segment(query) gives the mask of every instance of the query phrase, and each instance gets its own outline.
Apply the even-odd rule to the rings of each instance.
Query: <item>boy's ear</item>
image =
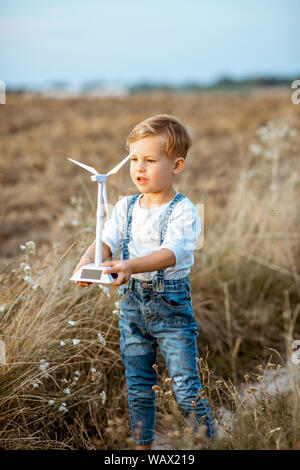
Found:
[[[181,157],[177,158],[176,157],[174,164],[173,173],[176,174],[182,171],[184,167],[185,163],[185,159]]]

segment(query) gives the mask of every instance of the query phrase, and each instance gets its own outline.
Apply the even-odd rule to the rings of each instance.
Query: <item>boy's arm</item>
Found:
[[[163,248],[153,253],[142,257],[125,260],[109,261],[102,263],[103,266],[112,266],[109,270],[109,268],[104,271],[104,274],[109,273],[117,273],[119,277],[110,285],[118,286],[128,281],[131,275],[137,273],[149,272],[167,268],[176,264],[176,258],[173,252],[167,248]]]
[[[123,238],[123,233],[124,223],[127,212],[127,198],[123,198],[117,202],[113,210],[110,218],[105,222],[102,234],[102,258],[103,262],[110,260],[115,256]],[[74,272],[78,271],[79,268],[90,263],[95,262],[95,251],[96,241],[94,241],[92,245],[87,249],[77,265]],[[81,285],[87,285],[90,283],[84,283],[76,282]]]
[[[95,259],[95,245],[96,241],[94,241],[92,245],[89,247],[81,258],[74,270],[73,275],[83,266],[90,263],[94,263]],[[112,255],[111,251],[108,245],[106,245],[103,241],[102,244],[102,257],[103,261],[105,261],[109,259],[111,259]],[[86,286],[92,283],[87,282],[84,282],[78,281],[76,283],[81,286]]]
[[[131,274],[141,273],[146,272],[150,272],[165,269],[172,266],[176,265],[176,258],[173,252],[169,249],[163,248],[149,255],[137,258],[129,259],[129,263]]]
[[[80,261],[80,262],[83,261],[89,260],[89,264],[90,262],[94,263],[95,261],[95,249],[96,241],[94,241],[92,245],[88,248],[82,257]],[[110,249],[108,245],[103,242],[102,243],[102,258],[103,262],[107,260],[108,258],[112,256],[111,250]]]

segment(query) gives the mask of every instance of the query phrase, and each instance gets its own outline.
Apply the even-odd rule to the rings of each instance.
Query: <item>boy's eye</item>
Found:
[[[129,160],[132,161],[136,161],[137,159],[138,158],[133,157]],[[147,162],[155,162],[155,160],[149,159],[147,159]]]

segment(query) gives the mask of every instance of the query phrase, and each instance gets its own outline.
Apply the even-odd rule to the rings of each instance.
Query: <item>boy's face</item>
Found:
[[[166,136],[162,135],[158,135],[154,136],[148,136],[141,139],[130,144],[130,152],[135,151],[130,160],[130,173],[132,180],[139,190],[144,193],[152,193],[169,190],[172,186],[174,175],[183,169],[185,160],[181,158],[172,159],[167,157],[165,153],[166,141]]]

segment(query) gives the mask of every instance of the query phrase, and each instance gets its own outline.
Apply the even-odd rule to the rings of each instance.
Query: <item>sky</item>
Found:
[[[300,0],[83,0],[10,0],[0,3],[0,77],[7,85],[16,86],[26,84],[37,85],[61,81],[76,85],[95,80],[102,80],[113,83],[166,82],[175,85],[190,82],[210,84],[224,76],[243,78],[250,76],[292,76],[300,79],[300,24]]]

